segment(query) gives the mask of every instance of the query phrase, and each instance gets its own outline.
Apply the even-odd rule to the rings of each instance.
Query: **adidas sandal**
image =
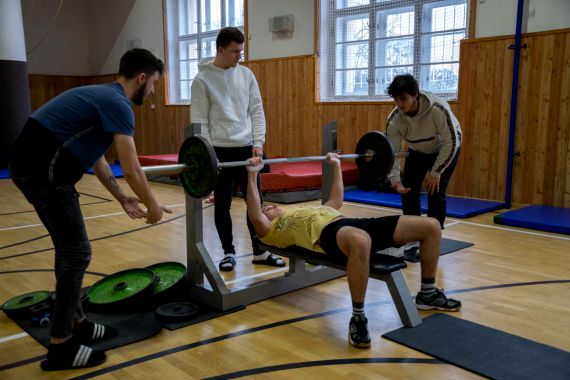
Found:
[[[267,254],[257,255],[259,256],[254,256],[254,260],[252,260],[253,265],[254,264],[258,264],[271,266],[278,267],[282,267],[286,266],[284,260],[280,257],[274,254],[266,253]]]
[[[72,333],[75,338],[81,343],[90,343],[99,340],[112,338],[118,336],[118,332],[115,328],[92,322],[85,320],[74,327]]]
[[[102,351],[96,350],[87,346],[79,344],[73,338],[61,344],[51,344],[48,349],[47,359],[40,363],[41,368],[46,371],[52,371],[93,367],[102,364],[106,359],[106,354]]]
[[[222,271],[231,271],[235,268],[236,262],[233,254],[226,254],[219,264],[219,269]]]

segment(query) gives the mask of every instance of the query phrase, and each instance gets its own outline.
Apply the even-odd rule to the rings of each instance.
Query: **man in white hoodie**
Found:
[[[428,216],[433,217],[438,220],[443,230],[446,213],[446,189],[459,157],[462,134],[460,126],[458,121],[451,111],[448,103],[427,91],[420,90],[417,81],[411,74],[396,76],[386,91],[395,101],[396,107],[388,117],[386,131],[395,149],[399,150],[403,141],[408,145],[409,156],[406,158],[404,171],[403,184],[400,180],[400,165],[397,159],[388,177],[392,186],[402,197],[403,215],[421,215],[420,200],[420,191],[423,184],[428,194]]]
[[[201,134],[213,144],[219,162],[243,161],[253,157],[262,157],[266,127],[262,101],[257,82],[253,73],[247,68],[239,65],[245,37],[239,29],[232,27],[225,27],[220,30],[216,40],[217,55],[213,60],[199,65],[199,71],[192,84],[191,95],[191,122],[201,124]],[[214,191],[215,205],[214,220],[224,253],[224,257],[218,267],[223,271],[232,271],[235,265],[235,249],[233,245],[232,222],[230,212],[234,183],[238,184],[245,200],[247,196],[247,172],[245,167],[221,168]],[[254,255],[253,263],[281,267],[285,265],[282,258],[261,250],[258,246],[253,226],[246,215],[248,229],[251,237]],[[258,190],[261,200],[261,190],[259,185]]]

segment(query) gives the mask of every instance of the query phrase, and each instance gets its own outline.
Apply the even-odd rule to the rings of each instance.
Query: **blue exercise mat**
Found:
[[[501,202],[466,198],[447,196],[447,216],[459,218],[466,218],[481,214],[501,208],[505,204]],[[391,207],[398,208],[402,208],[401,199],[400,194],[394,193],[386,193],[374,191],[353,190],[345,192],[344,201],[349,201]],[[427,194],[423,192],[420,196],[422,212],[427,213]]]
[[[539,230],[565,234],[570,234],[570,209],[557,207],[536,205],[532,205],[524,208],[505,212],[494,217],[494,223]]]
[[[9,171],[9,169],[0,169],[0,179],[6,179],[10,178]]]
[[[112,163],[114,164],[109,164],[113,174],[116,178],[120,178],[124,176],[123,173],[120,163]],[[88,169],[87,173],[91,174],[95,174],[94,173],[91,167],[90,169]]]

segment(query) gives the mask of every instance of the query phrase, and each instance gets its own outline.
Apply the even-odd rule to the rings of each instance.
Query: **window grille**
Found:
[[[216,47],[215,43],[217,35],[220,29],[227,26],[235,26],[244,32],[244,0],[165,0],[168,50],[167,56],[168,74],[168,104],[186,104],[190,103],[192,81],[198,71],[198,64],[214,57],[216,53]]]
[[[439,96],[448,99],[457,98],[459,62],[459,41],[466,37],[468,28],[468,0],[319,0],[319,38],[317,50],[320,58],[320,101],[352,101],[391,100],[384,92],[396,75],[407,73],[414,75],[423,89],[434,92]]]

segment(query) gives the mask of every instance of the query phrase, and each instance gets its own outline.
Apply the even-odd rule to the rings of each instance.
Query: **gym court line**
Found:
[[[155,224],[147,225],[134,229],[121,232],[116,234],[108,235],[93,239],[89,240],[89,242],[93,242],[106,239],[124,235],[146,229],[154,227],[177,220],[185,217],[185,214],[181,214],[166,220],[159,222]],[[17,257],[50,251],[54,250],[54,246],[49,248],[46,248],[34,251],[21,253],[8,256],[0,257],[0,260],[4,260],[12,258]]]
[[[209,344],[273,328],[304,321],[352,311],[351,307],[345,307],[324,312],[271,323],[253,328],[246,329],[204,340],[176,347],[150,354],[105,368],[82,375],[72,379],[86,379],[91,378],[142,363],[173,354]],[[500,284],[480,287],[449,290],[445,293],[452,294],[468,293],[496,289],[525,286],[529,286],[570,283],[570,279],[562,280],[537,281],[520,283]],[[42,355],[20,361],[0,366],[0,371],[2,371],[36,362],[46,357]],[[391,304],[394,302],[388,301],[379,301],[366,304],[367,309],[386,304]]]
[[[10,227],[0,228],[0,231],[6,231],[20,229],[35,227],[39,226],[43,226],[43,224],[41,223],[36,223],[38,224],[34,224],[18,226]],[[88,220],[109,217],[109,216],[126,215],[126,212],[122,211],[124,212],[119,212],[107,214],[97,215],[88,217],[84,217],[83,220]],[[168,205],[165,207],[170,207],[172,208],[184,206],[187,204],[183,203],[185,204],[180,204]],[[204,207],[207,208],[208,206]]]
[[[205,340],[173,348],[144,356],[134,360],[122,363],[76,377],[71,379],[86,379],[94,377],[137,364],[165,356],[208,344],[268,329],[282,326],[307,320],[319,318],[343,312],[348,312],[352,310],[351,308],[340,308],[321,313],[290,319],[236,332]],[[552,281],[507,284],[482,287],[481,290],[487,290],[491,288],[504,288],[518,286],[532,285],[554,283],[568,283],[570,280],[556,280]],[[480,288],[456,289],[453,294],[478,291]],[[380,301],[365,305],[370,308],[384,304],[389,304],[393,301]]]
[[[85,203],[80,204],[80,206],[85,206],[103,203],[112,202],[112,199],[107,198],[94,195],[80,192],[78,192],[78,194],[98,199],[98,201]],[[28,213],[32,213],[36,211],[32,209],[33,210],[29,210],[21,211],[4,213],[0,213],[0,216],[7,216],[21,214]]]

